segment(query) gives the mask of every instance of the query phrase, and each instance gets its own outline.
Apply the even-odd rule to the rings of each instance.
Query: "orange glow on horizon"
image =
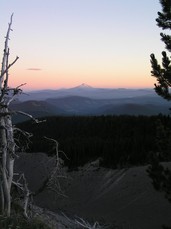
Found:
[[[48,89],[71,88],[77,86],[83,83],[85,83],[95,88],[153,88],[155,82],[155,78],[151,77],[150,74],[146,77],[143,76],[145,75],[139,75],[138,77],[135,75],[128,76],[124,76],[121,74],[116,77],[112,74],[108,75],[98,74],[94,74],[93,76],[89,76],[82,74],[68,74],[54,73],[50,75],[49,74],[48,72],[40,71],[29,71],[27,70],[19,71],[14,70],[10,75],[10,86],[12,87],[16,87],[21,84],[26,83],[26,84],[23,88],[23,90],[35,90]]]
[[[25,89],[33,90],[44,89],[50,89],[67,88],[74,87],[83,83],[85,83],[93,87],[110,88],[140,88],[147,87],[152,88],[155,82],[155,78],[151,76],[151,67],[148,59],[142,59],[140,63],[135,65],[135,60],[130,58],[124,65],[124,69],[120,61],[117,66],[116,63],[106,61],[94,62],[92,64],[80,63],[81,64],[72,63],[64,65],[63,62],[59,64],[48,62],[50,63],[43,63],[40,65],[34,65],[38,67],[27,67],[30,66],[34,66],[22,60],[15,64],[11,70],[10,68],[10,84],[13,88],[26,82]]]

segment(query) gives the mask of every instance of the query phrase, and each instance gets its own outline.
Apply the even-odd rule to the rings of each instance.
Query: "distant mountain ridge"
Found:
[[[171,107],[171,104],[157,95],[156,94],[153,89],[129,89],[121,88],[117,89],[101,88],[94,88],[84,83],[76,87],[67,89],[34,91],[29,93],[29,95],[23,95],[11,105],[11,109],[16,110],[21,110],[29,113],[37,117],[49,116],[54,115],[121,115],[125,114],[130,115],[156,115],[160,113],[166,114],[170,114],[169,108]],[[22,119],[22,121],[26,119]]]
[[[45,90],[31,91],[27,93],[23,94],[18,98],[20,101],[35,100],[44,100],[50,98],[56,98],[70,96],[80,96],[87,97],[95,99],[108,99],[125,98],[129,98],[139,96],[157,96],[154,91],[153,89],[136,89],[116,88],[94,88],[87,84],[83,83],[82,84],[75,87],[70,88],[66,88],[54,90]]]

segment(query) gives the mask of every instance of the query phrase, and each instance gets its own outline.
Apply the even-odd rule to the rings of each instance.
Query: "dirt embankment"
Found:
[[[35,198],[35,202],[37,205],[55,212],[59,212],[62,211],[74,216],[75,215],[83,217],[89,220],[98,221],[111,224],[116,223],[123,226],[123,228],[142,229],[160,229],[162,224],[171,226],[171,204],[165,199],[163,194],[154,190],[151,184],[151,181],[146,172],[147,167],[136,167],[127,169],[115,170],[100,168],[89,165],[86,165],[77,171],[67,173],[68,179],[62,182],[65,193],[68,197],[64,198],[55,194],[51,191],[46,189]],[[46,179],[55,163],[52,159],[41,153],[37,153],[35,154],[22,154],[16,163],[16,170],[24,172],[28,180],[31,191],[37,191]]]

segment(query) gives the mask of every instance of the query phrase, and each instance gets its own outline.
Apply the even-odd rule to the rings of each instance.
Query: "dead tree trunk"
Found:
[[[13,64],[17,61],[18,57],[10,64],[8,63],[9,57],[9,49],[8,45],[10,30],[11,32],[12,18],[13,14],[10,21],[5,39],[5,44],[2,62],[0,77],[0,206],[1,214],[5,215],[9,217],[11,213],[11,188],[13,179],[13,175],[15,156],[15,143],[13,133],[12,119],[11,116],[9,109],[9,105],[11,101],[12,101],[14,97],[19,91],[20,90],[10,89],[8,86],[9,70]]]
[[[23,209],[23,213],[26,218],[28,217],[27,212],[28,205],[30,193],[28,187],[25,177],[22,174],[16,183],[13,178],[14,174],[14,164],[16,156],[16,146],[14,138],[14,130],[18,130],[20,132],[25,136],[29,138],[30,134],[28,133],[13,127],[12,122],[12,116],[13,112],[10,111],[9,106],[10,104],[18,94],[22,92],[20,88],[23,84],[15,88],[11,88],[8,86],[9,74],[9,70],[15,63],[19,59],[16,57],[14,61],[9,65],[9,54],[10,54],[8,45],[9,37],[11,29],[13,16],[12,14],[5,39],[5,43],[1,69],[0,76],[0,214],[9,217],[11,214],[11,201],[12,203],[11,188],[13,184],[22,192],[24,196]],[[62,161],[59,156],[59,152],[63,152],[58,150],[58,142],[55,140],[46,138],[53,142],[55,146],[56,154],[56,166],[53,171],[51,175],[48,180],[49,187],[53,182],[57,187],[57,191],[61,193],[62,192],[60,186],[58,179],[54,179],[62,176],[55,176],[59,173],[62,163]],[[39,124],[39,121],[32,116],[26,113],[19,111],[15,112],[20,114],[25,115]]]

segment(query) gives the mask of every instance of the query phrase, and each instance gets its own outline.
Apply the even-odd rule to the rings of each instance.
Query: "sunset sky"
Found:
[[[155,53],[157,58],[161,60],[161,51],[164,50],[164,45],[160,39],[160,35],[161,29],[156,26],[157,12],[161,10],[159,0],[145,0],[141,1],[133,0],[126,1],[118,0],[31,0],[27,1],[15,0],[0,0],[0,41],[1,57],[3,51],[4,39],[11,13],[14,13],[10,45],[11,56],[10,57],[11,62],[17,55],[20,58],[10,71],[10,86],[17,86],[23,83],[28,83],[23,88],[27,90],[34,89],[53,89],[74,87],[80,84],[85,83],[94,87],[105,87],[116,88],[121,87],[132,88],[153,87],[156,78],[151,77],[150,54]]]

